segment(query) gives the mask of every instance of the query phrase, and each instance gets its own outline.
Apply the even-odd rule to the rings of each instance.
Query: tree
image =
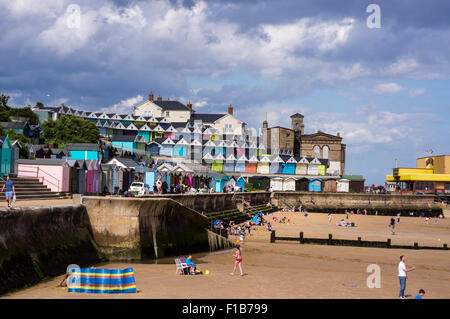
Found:
[[[0,110],[5,110],[9,111],[10,107],[7,105],[10,98],[10,96],[7,96],[2,93],[0,95]]]
[[[39,119],[38,115],[31,110],[31,106],[27,105],[29,106],[27,106],[23,108],[12,108],[8,111],[10,116],[22,117],[27,118],[29,123],[33,125],[38,125],[39,123]]]
[[[93,122],[73,116],[63,115],[55,121],[51,119],[41,124],[41,126],[44,132],[42,137],[46,143],[57,143],[59,148],[68,143],[97,143],[99,140],[99,130]]]
[[[16,133],[14,130],[10,129],[9,129],[7,133],[8,136],[11,141],[18,140],[18,141],[20,145],[19,157],[22,158],[27,159],[29,156],[29,152],[26,146],[26,144],[30,143],[30,139],[21,134]]]

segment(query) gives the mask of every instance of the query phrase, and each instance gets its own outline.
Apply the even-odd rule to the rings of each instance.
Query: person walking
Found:
[[[236,270],[236,268],[239,264],[240,274],[242,276],[244,275],[243,272],[241,264],[242,264],[242,257],[240,247],[240,245],[236,245],[235,249],[235,253],[234,258],[235,256],[235,263],[234,268],[232,273],[229,274],[234,275],[234,274]]]
[[[390,219],[390,223],[389,226],[391,230],[392,235],[395,235],[395,219],[393,217]]]
[[[332,218],[332,216],[330,212],[328,215],[328,224],[331,224]]]
[[[407,268],[406,265],[406,257],[404,256],[400,256],[400,261],[398,267],[398,276],[400,284],[399,298],[402,299],[407,299],[404,294],[405,288],[406,290],[406,285],[407,273],[411,271],[415,270],[415,267]]]
[[[9,174],[6,178],[5,184],[3,186],[1,190],[2,193],[6,187],[5,196],[5,197],[8,207],[11,207],[11,202],[13,198],[14,195],[15,197],[15,189],[14,182],[11,180]]]
[[[397,213],[397,223],[401,222],[400,221],[400,218],[401,214],[399,213]]]

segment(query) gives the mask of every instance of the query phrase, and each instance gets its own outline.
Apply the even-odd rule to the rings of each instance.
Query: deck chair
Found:
[[[180,274],[183,275],[188,275],[190,273],[189,268],[190,267],[186,265],[184,257],[183,263],[180,258],[175,258],[175,262],[177,267],[176,272],[177,275],[179,270],[180,272]]]

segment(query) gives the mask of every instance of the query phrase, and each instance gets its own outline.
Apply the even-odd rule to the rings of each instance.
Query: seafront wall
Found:
[[[434,202],[434,196],[428,195],[393,195],[371,194],[339,193],[323,193],[301,192],[273,192],[271,200],[272,204],[282,208],[289,208],[289,206],[298,206],[301,199],[303,207],[312,212],[328,212],[335,213],[347,210],[367,209],[370,214],[374,214],[376,210],[379,215],[396,215],[399,211],[403,214],[408,214],[413,213],[415,217],[422,213],[426,216],[434,216],[438,213],[442,213],[442,208],[439,204]]]
[[[138,260],[150,258],[157,258],[208,251],[224,248],[227,243],[220,241],[212,240],[207,230],[209,223],[206,217],[170,198],[131,198],[109,197],[83,197],[82,202],[88,213],[92,228],[93,237],[101,254],[109,260]]]
[[[37,207],[5,209],[0,211],[0,295],[13,290],[37,283],[44,278],[64,274],[69,264],[77,264],[82,267],[98,263],[100,260],[93,242],[88,215],[85,206],[78,205],[76,206]]]

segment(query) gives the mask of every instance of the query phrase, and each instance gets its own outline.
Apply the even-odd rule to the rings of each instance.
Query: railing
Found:
[[[35,178],[39,179],[42,183],[46,185],[46,182],[56,187],[58,192],[60,191],[60,181],[56,178],[38,167],[22,167],[18,169],[18,177],[24,177]],[[24,175],[19,173],[23,172],[26,174],[30,173],[33,175]],[[53,179],[56,183],[49,181],[49,177]],[[39,176],[40,173],[47,176],[47,178],[44,176]]]

